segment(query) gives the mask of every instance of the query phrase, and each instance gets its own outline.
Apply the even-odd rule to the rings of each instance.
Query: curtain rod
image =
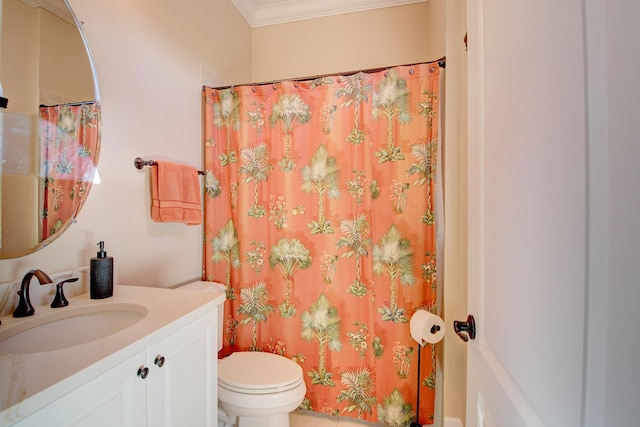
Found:
[[[382,71],[395,67],[402,66],[410,66],[415,65],[435,63],[437,62],[439,67],[446,68],[446,56],[433,61],[429,61],[416,63],[403,64],[399,65],[352,71],[311,76],[286,79],[274,80],[269,81],[238,84],[215,87],[211,89],[218,90],[222,90],[240,86],[256,86],[272,84],[288,81],[301,81],[310,80],[332,76],[338,75],[339,76],[349,76],[361,72],[366,73],[370,73]],[[204,91],[207,86],[203,84],[202,90]]]
[[[97,102],[95,100],[91,100],[89,101],[84,101],[68,103],[57,104],[49,105],[40,104],[38,108],[49,107],[70,106],[76,106],[94,104]]]

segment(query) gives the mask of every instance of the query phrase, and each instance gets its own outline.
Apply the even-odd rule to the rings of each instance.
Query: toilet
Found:
[[[219,405],[228,415],[237,416],[238,420],[237,427],[289,427],[289,413],[299,407],[303,400],[306,392],[302,368],[296,363],[285,357],[270,353],[262,352],[236,352],[221,360],[218,365],[218,397]]]
[[[218,427],[289,427],[289,414],[300,406],[307,392],[302,369],[298,364],[287,358],[273,353],[241,351],[233,353],[225,358],[218,361]],[[224,292],[224,285],[211,282],[196,282],[180,287],[185,290],[207,292]],[[218,320],[219,333],[218,348],[221,349],[223,328],[222,313],[224,307],[220,306]]]

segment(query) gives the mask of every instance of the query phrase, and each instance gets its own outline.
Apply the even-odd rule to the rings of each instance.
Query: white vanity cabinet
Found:
[[[37,404],[27,399],[5,410],[0,418],[0,426],[30,427],[53,426],[113,427],[217,427],[217,361],[218,305],[224,298],[223,294],[216,300],[192,302],[193,293],[168,295],[166,291],[143,291],[156,294],[157,306],[150,306],[147,318],[174,310],[173,318],[157,328],[149,325],[145,336],[113,339],[119,343],[129,340],[130,344],[121,347],[111,355],[97,359],[73,375],[46,387],[32,398],[43,404]],[[59,364],[73,356],[70,351],[59,354],[43,353],[34,356],[19,373],[28,373],[41,369],[54,372]],[[75,351],[78,357],[102,350],[109,344],[96,342],[85,346],[77,346]],[[142,291],[131,287],[128,296],[143,296]]]
[[[136,375],[138,368],[147,361],[147,352],[143,351],[95,378],[13,425],[17,427],[61,426],[104,427],[136,427],[147,426],[147,391],[146,384]]]
[[[210,313],[148,348],[149,372],[147,377],[148,427],[174,427],[193,426],[212,427],[217,425],[217,365],[216,330],[217,314]]]
[[[40,426],[127,427],[184,427],[211,427],[217,424],[217,366],[215,342],[217,315],[209,313],[156,343],[149,345],[147,349],[104,373],[19,422],[16,427]]]

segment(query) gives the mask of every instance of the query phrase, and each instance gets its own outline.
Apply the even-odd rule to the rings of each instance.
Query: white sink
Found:
[[[132,326],[144,318],[148,314],[148,310],[145,306],[138,304],[117,302],[76,307],[71,306],[57,309],[39,316],[37,310],[35,315],[16,324],[5,328],[0,325],[0,354],[23,354],[47,352],[77,346],[101,339]]]

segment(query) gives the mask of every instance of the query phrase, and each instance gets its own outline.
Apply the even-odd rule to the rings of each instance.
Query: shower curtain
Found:
[[[45,240],[68,225],[70,219],[75,217],[83,205],[94,179],[99,153],[101,111],[99,103],[91,102],[80,104],[69,104],[40,107],[40,141],[42,153],[41,197],[42,215],[41,240]]]
[[[430,344],[421,349],[410,336],[408,320],[418,308],[436,313],[436,180],[439,146],[439,67],[436,62],[409,66],[399,66],[376,72],[329,76],[307,80],[203,90],[205,163],[204,279],[227,285],[222,357],[234,351],[266,351],[285,356],[302,365],[308,391],[301,408],[335,415],[350,416],[394,426],[407,426],[415,419],[418,384],[420,388],[420,424],[433,423],[436,349]],[[418,373],[418,351],[422,364]]]

